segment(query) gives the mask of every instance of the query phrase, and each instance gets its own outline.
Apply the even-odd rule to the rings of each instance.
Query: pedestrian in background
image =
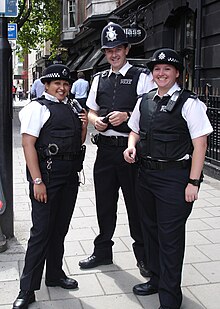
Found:
[[[17,87],[17,94],[19,101],[23,100],[24,95],[23,90],[23,89],[22,85],[18,84]]]
[[[159,292],[160,309],[179,309],[182,302],[181,277],[185,246],[185,223],[191,212],[194,201],[198,199],[198,193],[202,177],[202,172],[207,145],[207,136],[213,130],[206,114],[207,109],[204,103],[200,101],[194,93],[180,88],[177,82],[183,67],[181,59],[175,50],[164,48],[155,52],[152,59],[148,64],[158,88],[144,95],[138,102],[128,124],[132,131],[129,136],[128,147],[124,153],[125,160],[129,163],[134,163],[138,153],[139,169],[137,183],[137,195],[144,236],[146,253],[148,257],[147,264],[152,272],[152,276],[148,282],[134,286],[133,291],[136,295],[149,295]]]
[[[46,265],[45,282],[46,286],[53,287],[57,286],[67,289],[76,289],[78,285],[77,281],[67,276],[62,268],[64,251],[64,240],[67,233],[77,197],[79,181],[78,172],[81,166],[80,157],[81,153],[80,151],[82,143],[85,141],[88,121],[86,113],[77,114],[68,103],[68,96],[70,89],[70,73],[69,68],[60,64],[48,66],[41,80],[45,85],[45,96],[32,101],[23,108],[19,114],[21,124],[22,144],[27,166],[27,178],[29,182],[29,186],[32,209],[32,227],[25,259],[25,263],[22,275],[20,281],[20,291],[18,296],[13,305],[13,309],[19,309],[28,308],[29,304],[35,301],[35,295],[34,291],[40,289],[41,282],[45,261]]]
[[[154,88],[154,84],[152,80],[152,76],[149,72],[134,67],[128,63],[126,57],[130,48],[128,41],[121,26],[114,23],[109,23],[103,30],[101,36],[101,48],[105,54],[107,60],[111,66],[110,70],[99,73],[94,77],[86,104],[89,108],[89,120],[94,126],[98,133],[95,137],[95,141],[98,147],[96,159],[94,166],[94,178],[96,201],[96,207],[99,229],[99,234],[94,241],[94,250],[91,256],[86,259],[79,262],[80,269],[86,269],[96,267],[100,265],[112,264],[113,255],[112,250],[113,243],[112,238],[115,230],[117,217],[117,205],[119,194],[119,189],[121,188],[127,211],[131,236],[134,240],[133,247],[138,266],[142,275],[148,277],[150,274],[146,266],[143,239],[135,195],[135,179],[137,169],[135,165],[129,165],[123,158],[123,151],[127,148],[128,136],[130,130],[126,124],[133,110],[138,96]]]
[[[86,102],[87,98],[87,94],[89,90],[89,83],[86,79],[85,81],[85,76],[83,72],[78,72],[77,74],[77,78],[78,78],[73,84],[71,89],[71,93],[75,96],[74,97],[80,104],[83,108],[87,109]]]
[[[35,80],[31,87],[31,98],[37,98],[41,97],[45,90],[45,86],[42,82],[40,78],[39,78]]]
[[[16,95],[17,89],[15,85],[13,85],[12,88],[12,95],[14,101],[16,99]]]

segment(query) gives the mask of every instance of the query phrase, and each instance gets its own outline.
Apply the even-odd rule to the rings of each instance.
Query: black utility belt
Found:
[[[67,153],[54,155],[50,157],[53,160],[61,160],[72,161],[78,159],[80,157],[80,153],[79,152],[77,153]]]
[[[190,158],[189,160],[171,161],[158,161],[149,159],[145,159],[141,158],[139,161],[140,165],[147,169],[156,170],[163,170],[175,168],[180,169],[182,169],[190,167],[191,163],[191,162]]]
[[[52,158],[56,160],[65,160],[69,161],[77,159],[80,157],[80,152],[76,152],[78,153],[72,153],[58,154],[53,156]]]
[[[98,139],[98,145],[100,142],[100,144],[112,146],[116,146],[123,147],[128,145],[128,137],[120,136],[105,136],[101,134],[99,134]]]

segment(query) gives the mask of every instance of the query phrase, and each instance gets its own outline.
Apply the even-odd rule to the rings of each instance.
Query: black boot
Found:
[[[35,302],[35,296],[34,291],[22,291],[21,289],[18,296],[13,304],[13,309],[27,309],[29,304]]]

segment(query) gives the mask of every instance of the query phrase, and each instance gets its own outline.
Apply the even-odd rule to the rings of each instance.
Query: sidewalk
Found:
[[[133,285],[146,281],[139,273],[131,247],[132,241],[129,232],[127,217],[122,195],[119,201],[117,226],[114,236],[114,264],[83,271],[79,269],[78,262],[92,253],[93,249],[93,240],[98,233],[93,182],[93,165],[96,151],[96,147],[90,143],[89,134],[86,142],[87,148],[86,157],[84,165],[86,181],[84,185],[80,187],[76,206],[67,237],[65,243],[65,249],[64,268],[67,275],[76,279],[79,283],[79,289],[71,291],[60,288],[49,288],[45,286],[44,277],[42,281],[41,290],[36,292],[37,301],[28,307],[32,309],[119,309],[123,308],[130,309],[158,309],[159,305],[158,294],[138,298],[132,292]],[[200,198],[196,203],[187,224],[186,250],[182,282],[184,297],[181,309],[220,309],[220,303],[220,182],[216,180],[206,176],[201,187]],[[13,301],[17,296],[19,289],[19,278],[22,270],[25,252],[31,224],[31,216],[30,201],[28,195],[28,186],[25,174],[25,163],[21,146],[21,138],[19,134],[19,124],[17,116],[20,105],[24,105],[29,101],[22,101],[14,103],[14,118],[13,122],[14,132],[14,144],[13,148],[14,156],[14,228],[15,238],[8,241],[8,250],[0,254],[0,309],[11,309]]]

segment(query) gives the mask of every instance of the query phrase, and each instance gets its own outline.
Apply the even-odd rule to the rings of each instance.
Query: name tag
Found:
[[[120,84],[129,85],[133,84],[132,83],[132,79],[121,79]]]

